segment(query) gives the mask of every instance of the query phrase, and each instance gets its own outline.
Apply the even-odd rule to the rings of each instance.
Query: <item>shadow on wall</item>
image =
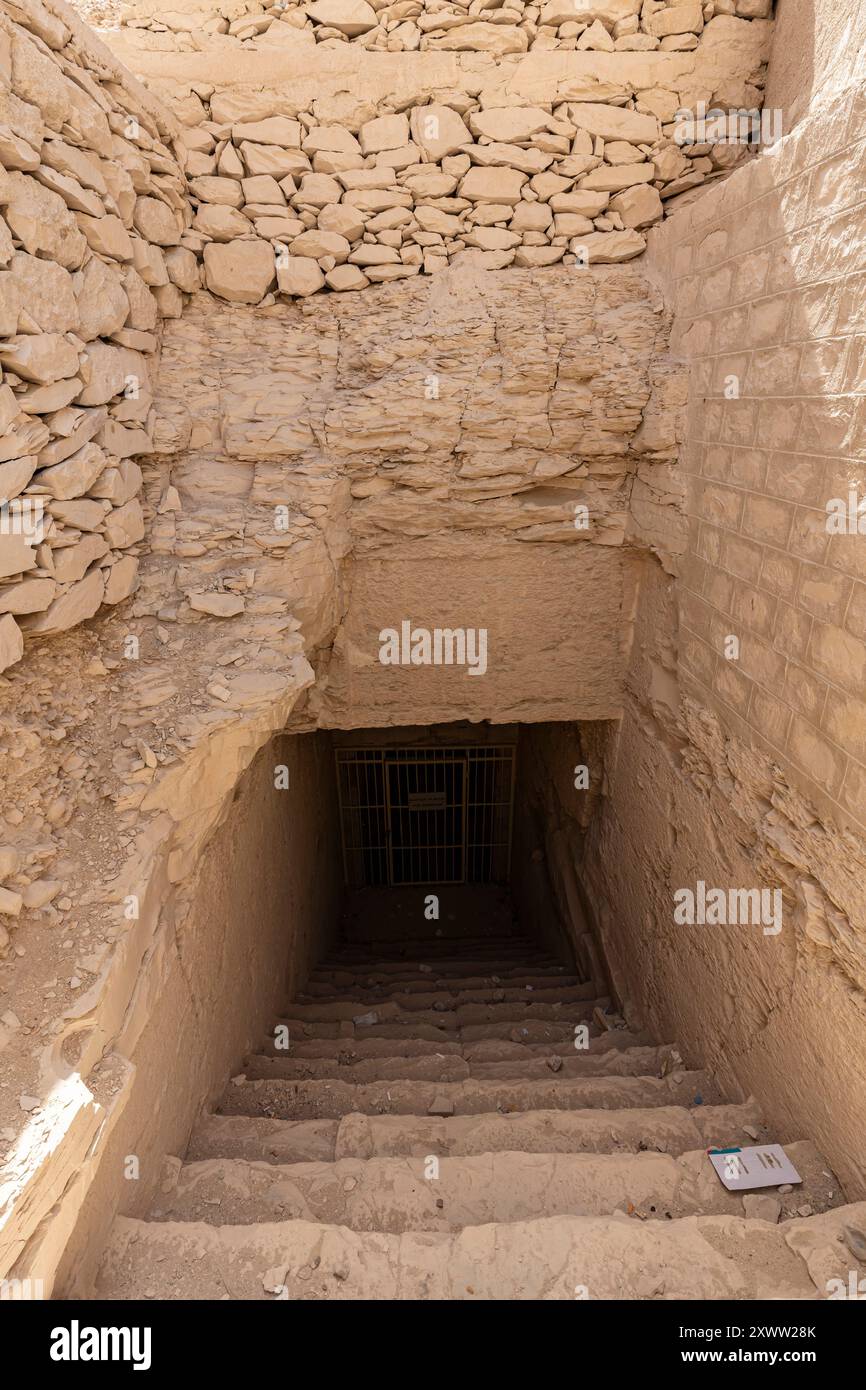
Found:
[[[861,0],[777,0],[775,25],[766,90],[766,106],[783,110],[783,130],[788,133],[805,117],[812,106],[822,104],[861,77],[866,69],[866,9]]]
[[[524,725],[519,742],[512,862],[512,892],[522,926],[564,961],[575,961],[583,976],[603,983],[604,991],[619,1004],[600,945],[594,908],[588,898],[581,876],[586,832],[598,806],[602,790],[601,769],[611,723],[604,721],[564,722]]]
[[[195,873],[163,908],[160,931],[138,982],[139,1008],[148,1015],[144,1027],[124,1055],[136,1082],[107,1116],[107,1127],[95,1159],[91,1184],[58,1272],[56,1286],[64,1297],[80,1297],[89,1288],[94,1264],[115,1213],[138,1215],[147,1210],[162,1175],[164,1155],[183,1155],[195,1119],[218,1099],[241,1058],[256,1048],[285,1001],[296,994],[311,967],[333,942],[343,893],[332,755],[327,735],[277,736],[261,749],[238,783],[229,813],[206,848]]]

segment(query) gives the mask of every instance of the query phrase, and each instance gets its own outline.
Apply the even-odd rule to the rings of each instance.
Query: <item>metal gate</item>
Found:
[[[468,747],[340,748],[336,753],[345,877],[349,887],[408,884],[463,883],[506,883],[509,875],[513,801],[514,745],[485,745]]]

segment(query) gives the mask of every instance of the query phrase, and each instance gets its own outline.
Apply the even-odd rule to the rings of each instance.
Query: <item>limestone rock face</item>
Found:
[[[683,0],[679,5],[658,11],[648,17],[648,31],[653,37],[662,38],[672,35],[699,34],[704,26],[702,0]]]
[[[579,102],[571,106],[571,116],[578,128],[605,140],[626,140],[636,143],[655,142],[659,135],[659,124],[655,116],[642,114],[625,108],[592,102]]]
[[[17,575],[34,567],[36,563],[32,540],[26,535],[12,533],[0,534],[0,578]],[[0,588],[0,595],[4,592]]]
[[[182,219],[161,199],[154,197],[141,197],[136,200],[134,215],[134,224],[137,230],[146,241],[162,246],[176,245],[183,229]]]
[[[604,234],[593,233],[581,238],[581,244],[584,249],[589,264],[610,264],[630,260],[639,255],[646,247],[645,238],[633,230]]]
[[[9,337],[0,347],[0,362],[6,370],[15,373],[26,381],[43,384],[74,376],[79,368],[79,356],[73,345],[62,335],[57,333],[34,334]]]
[[[130,596],[136,590],[139,565],[138,557],[129,555],[118,559],[112,566],[106,579],[103,600],[104,604],[113,605],[119,603]]]
[[[431,103],[427,105],[414,107],[411,114],[411,136],[416,145],[425,150],[432,161],[438,162],[445,157],[459,152],[463,146],[472,143],[473,138],[460,113],[443,104]]]
[[[73,288],[73,279],[70,273],[53,261],[40,259],[17,251],[8,266],[9,275],[20,293],[21,305],[44,333],[78,331],[80,324],[80,311]]]
[[[606,26],[612,26],[639,14],[641,9],[641,0],[604,0],[600,3],[596,0],[548,0],[541,10],[540,23],[556,27],[569,22],[587,22],[600,21]]]
[[[473,133],[493,140],[507,143],[527,141],[534,135],[546,129],[552,119],[550,113],[539,107],[507,107],[484,110],[471,117],[470,123]]]
[[[285,294],[296,297],[305,297],[318,291],[324,285],[324,275],[314,259],[302,256],[286,256],[278,266],[277,275],[280,290]]]
[[[469,170],[460,184],[460,196],[473,202],[497,205],[513,206],[520,201],[522,189],[527,180],[520,170],[505,168],[494,168],[486,169],[477,167]]]
[[[228,593],[214,592],[210,593],[192,593],[187,596],[191,608],[195,611],[213,616],[226,618],[238,615],[244,611],[245,604],[242,596]]]
[[[576,452],[575,469],[586,456],[625,456],[624,434],[640,425],[640,404],[614,411],[607,403],[625,388],[626,370],[640,375],[652,345],[654,319],[640,275],[629,270],[603,270],[588,276],[564,268],[550,272],[506,271],[490,276],[468,267],[450,271],[434,295],[429,281],[377,290],[374,344],[365,347],[365,310],[362,300],[326,299],[301,307],[277,306],[255,312],[259,345],[255,363],[246,360],[242,343],[251,310],[238,318],[201,298],[173,328],[163,355],[159,390],[160,452],[173,455],[187,449],[195,432],[205,452],[221,439],[229,457],[248,460],[288,457],[299,449],[318,455],[319,420],[325,421],[328,455],[366,473],[372,458],[387,462],[400,441],[414,451],[428,438],[429,463],[397,475],[369,507],[370,517],[409,503],[410,478],[424,491],[433,475],[449,478],[455,506],[463,495],[473,500],[465,516],[477,515],[477,495],[514,491],[509,475],[533,476],[537,465],[546,476],[567,475],[566,457]],[[594,340],[564,353],[553,328],[538,326],[553,312],[557,322],[578,311],[588,318],[615,310],[630,348],[618,366],[617,355]],[[455,333],[454,365],[431,397],[422,362],[437,355],[436,342]],[[512,312],[524,338],[502,357],[493,324]],[[425,348],[410,359],[399,349],[397,335],[400,323],[410,323]],[[341,373],[338,396],[327,363],[336,349],[356,365]],[[285,361],[301,349],[306,366],[295,379],[285,373]],[[190,377],[215,375],[222,392],[191,388]],[[506,383],[514,406],[504,413],[492,403]],[[441,306],[427,324],[431,304]],[[513,419],[524,421],[515,437]]]
[[[63,461],[41,469],[35,477],[41,490],[56,499],[71,499],[84,496],[107,466],[108,458],[101,448],[89,441]]]

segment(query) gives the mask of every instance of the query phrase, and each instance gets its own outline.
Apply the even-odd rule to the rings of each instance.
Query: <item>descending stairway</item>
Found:
[[[727,1192],[709,1165],[706,1148],[772,1140],[753,1104],[725,1104],[707,1073],[686,1069],[675,1048],[629,1032],[609,1013],[609,999],[514,931],[493,938],[480,928],[475,938],[350,942],[320,965],[263,1047],[228,1088],[218,1112],[199,1122],[184,1162],[171,1158],[148,1220],[117,1219],[95,1291],[101,1298],[290,1299],[813,1298],[824,1295],[826,1280],[859,1265],[846,1244],[845,1227],[866,1230],[866,1205],[844,1207],[838,1183],[809,1142],[786,1146],[804,1181],[789,1194],[768,1194],[782,1207],[779,1225],[767,1205]],[[575,1049],[575,1028],[589,1024],[589,1048]],[[288,1028],[289,1048],[280,1050],[280,1024]]]

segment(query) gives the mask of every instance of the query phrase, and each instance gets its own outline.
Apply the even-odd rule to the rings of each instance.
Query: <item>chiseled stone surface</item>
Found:
[[[866,1191],[860,1138],[866,1125],[861,1059],[866,982],[866,813],[864,559],[866,543],[856,511],[864,495],[863,434],[864,228],[861,192],[866,143],[866,91],[861,84],[824,110],[814,110],[755,170],[744,170],[651,236],[651,265],[675,313],[672,349],[691,363],[690,403],[681,458],[691,528],[680,581],[672,590],[658,577],[643,585],[625,707],[607,792],[583,852],[582,870],[589,892],[607,906],[599,924],[620,995],[652,1028],[671,1029],[714,1064],[725,1082],[760,1096],[770,1119],[781,1128],[809,1112],[813,1134],[851,1195]],[[781,892],[781,932],[765,937],[759,925],[679,926],[672,920],[672,894],[699,881]],[[841,500],[846,530],[828,532],[828,503]]]
[[[764,168],[739,171],[727,185],[671,221],[655,244],[654,263],[666,278],[677,317],[675,351],[691,363],[693,398],[683,456],[688,510],[696,518],[680,587],[680,670],[685,685],[770,756],[781,760],[821,807],[866,828],[866,639],[862,499],[866,493],[862,339],[864,218],[859,193],[866,157],[862,88],[854,88],[836,110],[832,131],[817,112],[783,140]],[[807,224],[800,215],[800,190],[809,187],[815,213]],[[724,654],[729,634],[740,642],[735,660]]]

